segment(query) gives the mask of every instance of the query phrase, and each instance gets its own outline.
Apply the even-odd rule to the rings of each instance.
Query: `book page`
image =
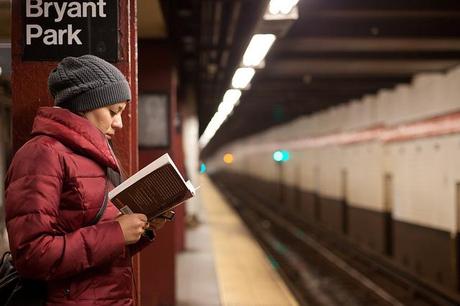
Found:
[[[111,199],[117,194],[130,185],[139,180],[153,171],[164,165],[168,163],[172,163],[172,161],[167,153],[166,153],[140,170],[130,177],[123,182],[118,186],[111,191],[109,193],[109,198]]]
[[[128,206],[131,211],[135,213],[143,213],[150,219],[155,217],[173,208],[188,199],[194,196],[195,189],[190,189],[190,185],[184,182],[182,177],[178,173],[173,165],[168,163],[140,179],[124,190],[120,192],[112,198],[112,202],[122,211],[129,211],[124,206]]]

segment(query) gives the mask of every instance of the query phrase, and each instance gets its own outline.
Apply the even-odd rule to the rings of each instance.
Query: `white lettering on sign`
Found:
[[[55,11],[58,17],[53,20],[56,22],[60,22],[66,15],[71,18],[85,17],[84,18],[89,16],[94,17],[106,17],[106,14],[104,10],[106,5],[105,0],[98,0],[98,3],[92,2],[78,2],[74,1],[70,2],[55,2],[49,1],[43,2],[43,0],[26,0],[26,17],[30,17],[34,18],[39,17],[49,17],[51,11]]]
[[[26,26],[26,44],[31,45],[33,38],[39,38],[43,36],[43,43],[46,45],[63,45],[65,38],[67,39],[66,43],[69,45],[73,45],[75,41],[75,43],[82,46],[82,43],[78,36],[82,29],[73,30],[73,25],[67,25],[67,29],[48,29],[44,31],[40,25],[33,24]]]
[[[31,0],[27,0],[26,5],[26,17],[38,17],[42,15],[43,13],[43,9],[41,9],[40,4],[36,3],[34,6],[32,3],[33,1]],[[36,2],[38,2],[39,1],[34,1]],[[35,11],[35,12],[33,11],[34,9]]]
[[[26,44],[30,46],[32,38],[37,38],[41,36],[43,32],[41,26],[34,24],[30,25],[26,25]],[[34,29],[34,33],[33,31]]]
[[[55,1],[31,0],[26,0],[26,17],[31,18],[50,17],[51,15],[55,15],[54,22],[61,22],[66,16],[70,18],[83,18],[90,17],[95,18],[100,17],[105,18],[107,16],[104,10],[106,5],[105,0],[99,0],[96,2],[87,1],[83,2],[71,1],[73,2]],[[76,44],[81,45],[82,43],[78,35],[83,30],[79,29],[74,30],[72,24],[68,24],[66,29],[43,29],[39,24],[26,24],[26,44],[31,45],[33,39],[41,39],[45,45],[62,45],[65,43],[69,45]]]

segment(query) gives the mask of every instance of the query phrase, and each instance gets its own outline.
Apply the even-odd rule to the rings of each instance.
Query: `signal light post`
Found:
[[[283,175],[283,164],[287,161],[289,160],[290,156],[289,152],[285,150],[278,150],[273,153],[273,160],[278,164],[279,172],[278,170],[279,175],[278,190],[279,200],[280,204],[284,202],[284,196]]]

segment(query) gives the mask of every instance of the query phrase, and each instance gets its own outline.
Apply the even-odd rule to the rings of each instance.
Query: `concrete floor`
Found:
[[[195,227],[187,229],[186,234],[186,251],[177,256],[176,268],[176,294],[177,306],[217,306],[221,305],[215,269],[214,258],[208,224],[206,220],[201,220],[202,222]]]

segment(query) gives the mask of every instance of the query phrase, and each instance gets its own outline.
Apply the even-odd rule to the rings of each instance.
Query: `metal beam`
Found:
[[[302,16],[308,18],[323,18],[346,19],[354,19],[352,20],[361,19],[392,19],[396,18],[401,19],[415,19],[438,18],[460,18],[460,12],[453,10],[428,10],[406,9],[395,10],[389,9],[378,9],[380,10],[372,9],[321,9],[317,10],[305,10]]]
[[[265,75],[281,77],[286,76],[292,77],[297,76],[302,76],[306,74],[313,75],[365,75],[374,76],[378,75],[387,76],[405,76],[425,72],[436,72],[445,71],[459,64],[460,60],[419,60],[415,59],[395,60],[353,60],[337,58],[335,59],[310,59],[298,58],[300,59],[275,60],[266,68]]]
[[[407,77],[377,78],[350,78],[352,77],[344,78],[332,78],[310,77],[306,77],[306,83],[300,78],[290,78],[268,79],[264,78],[255,80],[250,92],[262,90],[278,91],[287,90],[295,91],[308,90],[329,90],[332,88],[345,88],[350,90],[363,91],[371,90],[377,88],[391,88],[397,84],[410,82],[411,78]]]
[[[414,20],[408,18],[392,19],[380,19],[376,18],[362,19],[338,19],[334,20],[321,18],[315,18],[312,16],[303,18],[301,22],[295,23],[290,30],[289,37],[318,37],[322,36],[329,37],[384,37],[388,38],[401,37],[416,38],[420,37],[425,38],[435,37],[458,38],[460,33],[460,18],[429,18]]]
[[[401,38],[369,37],[310,37],[300,38],[287,38],[282,40],[276,45],[272,51],[277,52],[368,52],[406,52],[429,51],[460,51],[460,38]]]

